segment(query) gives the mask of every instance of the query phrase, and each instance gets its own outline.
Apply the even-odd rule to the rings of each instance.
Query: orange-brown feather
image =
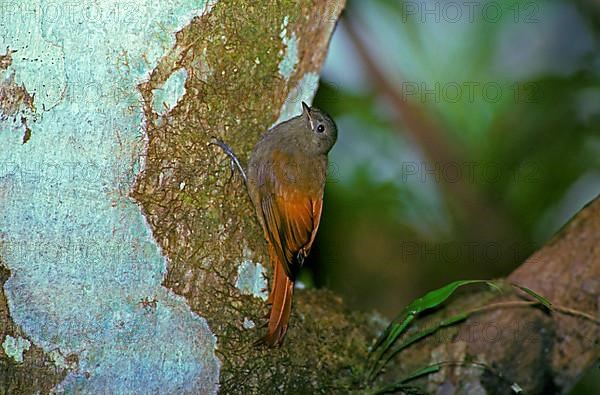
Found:
[[[275,263],[274,272],[274,281],[271,292],[272,304],[267,329],[267,334],[257,342],[265,344],[270,347],[282,344],[284,337],[287,331],[291,310],[293,290],[294,284],[286,275],[277,255],[274,250],[270,248],[270,260]]]
[[[274,154],[272,166],[267,172],[267,167],[261,167],[259,174],[260,184],[257,197],[259,201],[262,216],[261,220],[269,246],[269,255],[274,271],[272,287],[269,297],[271,307],[267,335],[259,341],[271,346],[281,343],[286,332],[291,311],[292,296],[295,277],[304,259],[309,253],[319,225],[322,207],[322,185],[317,187],[309,187],[302,184],[302,178],[296,179],[285,169],[278,165],[290,162],[279,157],[282,153],[277,150]],[[311,185],[313,180],[308,180]]]

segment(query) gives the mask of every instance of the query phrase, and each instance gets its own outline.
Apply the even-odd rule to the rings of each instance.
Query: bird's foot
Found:
[[[247,185],[247,177],[239,161],[232,148],[222,140],[212,136],[213,141],[210,142],[209,145],[215,145],[221,148],[224,152],[226,154],[230,157],[231,163],[230,161],[231,173],[229,180],[233,177],[234,171],[236,167],[239,171],[243,179],[245,184]]]

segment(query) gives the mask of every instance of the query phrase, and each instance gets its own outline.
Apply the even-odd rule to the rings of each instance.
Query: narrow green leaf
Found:
[[[396,354],[402,350],[424,338],[436,332],[440,329],[446,327],[451,326],[459,322],[466,320],[471,314],[467,313],[462,313],[441,321],[435,325],[422,331],[420,331],[411,336],[399,345],[389,354],[388,361]]]
[[[404,331],[408,326],[414,319],[416,315],[410,314],[399,324],[394,324],[391,329],[383,345],[382,350],[387,350],[391,345]]]
[[[422,297],[411,302],[403,311],[388,327],[378,339],[371,352],[374,353],[378,348],[382,347],[382,351],[379,353],[379,357],[389,349],[389,348],[403,332],[411,321],[418,315],[426,311],[437,307],[444,302],[460,287],[470,284],[485,283],[497,289],[499,288],[492,282],[484,280],[460,280],[451,283],[441,288],[429,292]]]
[[[381,369],[397,354],[404,349],[441,329],[441,328],[450,326],[467,319],[472,314],[466,313],[462,313],[448,318],[439,322],[434,326],[418,332],[408,338],[388,353],[385,359],[380,363],[375,365],[372,369],[370,379],[374,378]]]
[[[486,281],[487,285],[494,289],[496,291],[500,293],[502,293],[502,287],[499,285],[494,281]]]
[[[415,314],[419,314],[427,310],[437,307],[449,298],[458,288],[468,284],[481,283],[485,283],[490,284],[490,282],[485,280],[463,280],[453,282],[441,288],[429,292],[422,297],[412,302],[408,308],[409,312]]]
[[[370,353],[374,353],[378,348],[378,344],[383,343],[383,347],[379,349],[376,355],[372,360],[369,366],[370,366],[367,372],[367,377],[370,379],[376,372],[377,364],[385,352],[415,318],[415,315],[408,315],[402,322],[401,324],[397,324],[393,323],[386,329],[387,335],[385,333],[379,338],[377,344]]]
[[[438,372],[441,368],[441,364],[437,363],[436,363],[417,370],[400,380],[400,382],[404,384],[404,383],[408,382],[425,375]]]
[[[523,291],[525,292],[537,300],[543,305],[550,310],[552,309],[552,304],[549,300],[530,289],[524,286],[514,283],[511,284],[511,285],[518,288]]]
[[[375,391],[375,395],[388,393],[397,391],[403,388],[405,383],[413,380],[420,377],[434,373],[438,372],[442,366],[439,364],[433,364],[428,366],[418,369],[402,379],[397,382],[382,388]]]
[[[370,352],[372,355],[386,340],[394,337],[393,333],[394,334],[400,330],[400,334],[414,318],[414,316],[409,316],[405,307],[401,313],[393,320],[379,337]],[[396,322],[402,322],[399,324]]]

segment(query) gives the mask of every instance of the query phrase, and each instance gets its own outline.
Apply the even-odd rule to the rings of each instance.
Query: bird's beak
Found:
[[[313,127],[313,122],[311,114],[311,109],[303,100],[302,102],[303,114],[309,122],[312,130]]]

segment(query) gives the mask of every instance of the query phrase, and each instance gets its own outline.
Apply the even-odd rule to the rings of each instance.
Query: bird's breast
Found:
[[[307,155],[301,152],[296,152],[290,153],[282,151],[275,151],[272,156],[271,167],[278,182],[286,185],[291,189],[298,189],[302,191],[316,193],[322,190],[326,176],[327,158],[324,156]]]

